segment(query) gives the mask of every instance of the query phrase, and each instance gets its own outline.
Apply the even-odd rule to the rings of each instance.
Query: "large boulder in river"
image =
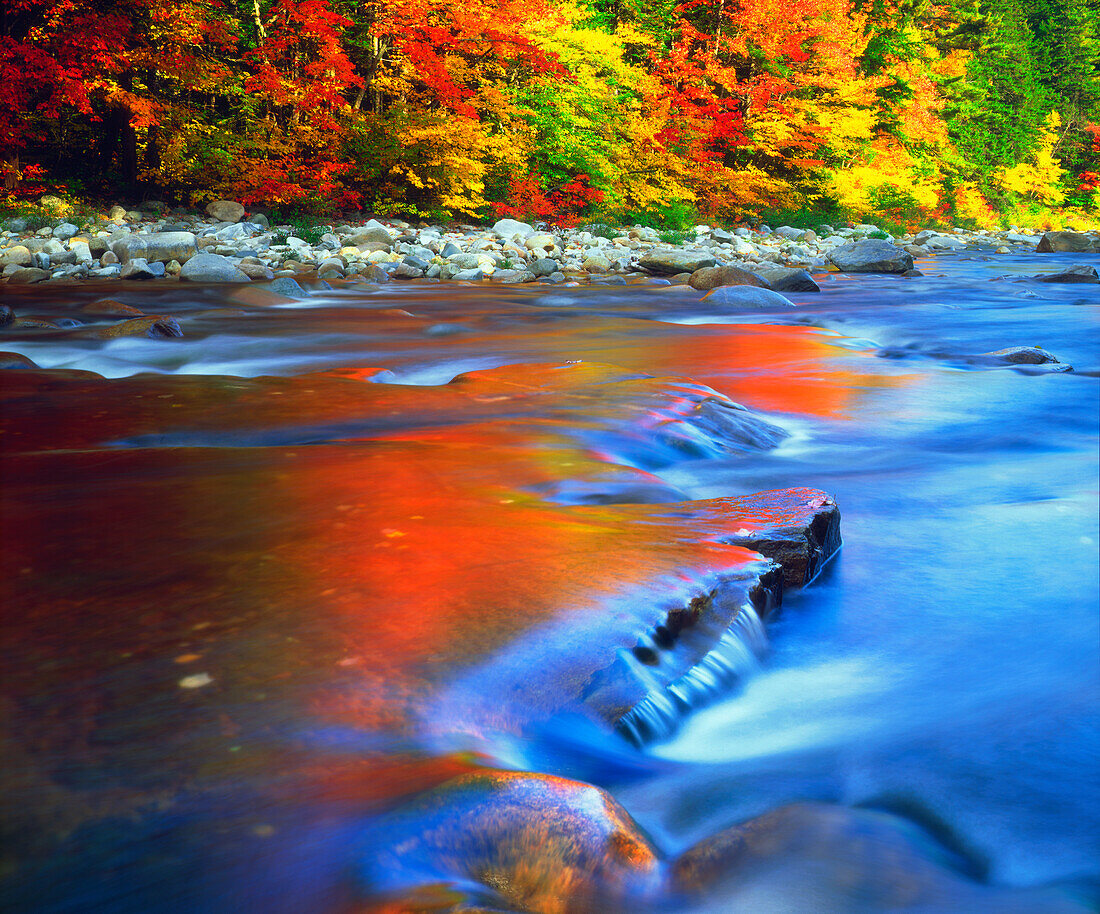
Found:
[[[768,282],[772,291],[783,292],[821,292],[820,287],[810,274],[806,270],[778,265],[771,265],[763,264],[755,272]]]
[[[828,260],[842,272],[865,273],[904,273],[913,268],[913,258],[911,254],[889,242],[877,239],[865,239],[836,248],[828,254]]]
[[[1052,231],[1044,233],[1036,248],[1037,252],[1068,252],[1083,253],[1100,251],[1100,235],[1080,233],[1069,231]]]
[[[1100,277],[1095,266],[1080,264],[1069,267],[1061,272],[1050,274],[1040,274],[1030,277],[1037,281],[1049,283],[1100,283]]]
[[[682,273],[694,273],[700,269],[716,266],[716,259],[706,252],[671,248],[653,250],[639,261],[639,266],[644,270],[651,273],[674,275]]]
[[[234,201],[226,200],[216,200],[207,205],[206,210],[207,215],[221,222],[237,223],[244,216],[245,210],[244,206]]]
[[[708,293],[702,300],[708,305],[749,309],[758,309],[794,307],[794,303],[782,295],[769,289],[752,286],[742,286],[721,286]]]
[[[704,839],[683,853],[671,866],[672,895],[697,896],[723,886],[724,910],[851,912],[882,914],[889,912],[967,912],[971,914],[1080,914],[1095,909],[1055,887],[1013,888],[990,885],[983,880],[982,864],[956,846],[940,844],[935,835],[913,822],[887,812],[817,803],[797,803],[776,809]]]
[[[250,278],[231,260],[225,256],[208,253],[202,253],[194,256],[183,265],[179,275],[181,280],[196,282],[226,283],[237,282],[251,282]]]
[[[692,288],[701,291],[709,291],[718,287],[742,285],[764,288],[771,288],[769,282],[761,276],[753,272],[731,265],[707,267],[699,269],[692,273],[689,283]]]
[[[108,245],[123,264],[136,259],[143,259],[148,262],[166,263],[175,260],[183,265],[196,254],[197,248],[196,236],[190,232],[160,232],[146,235],[138,234],[124,235]]]
[[[629,815],[607,792],[585,783],[548,775],[501,771],[466,774],[426,793],[391,817],[377,830],[378,844],[364,849],[361,874],[372,894],[407,892],[431,874],[467,886],[482,884],[482,893],[498,894],[510,909],[550,912],[619,910],[626,897],[655,896],[663,880],[662,865],[653,848]]]
[[[1047,365],[1051,364],[1062,365],[1059,359],[1040,347],[1015,346],[987,353],[983,355],[1011,364]]]

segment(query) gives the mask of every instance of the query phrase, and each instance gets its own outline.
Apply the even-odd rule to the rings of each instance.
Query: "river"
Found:
[[[818,275],[821,293],[790,293],[796,309],[715,313],[692,289],[647,281],[579,286],[406,285],[326,287],[293,302],[249,288],[127,284],[4,289],[15,313],[68,324],[61,330],[7,328],[0,349],[26,355],[45,371],[3,371],[4,686],[0,686],[0,887],[12,911],[711,910],[715,911],[1094,910],[1100,870],[1100,618],[1097,553],[1100,285],[1034,283],[1028,275],[1100,260],[1096,255],[969,255],[919,261],[924,277]],[[576,897],[535,843],[519,863],[556,887],[520,894],[468,863],[415,849],[443,825],[476,834],[481,799],[421,800],[453,779],[500,771],[553,775],[602,788],[632,817],[661,866],[738,822],[796,809],[767,854],[691,897],[604,885]],[[645,733],[617,727],[599,670],[648,631],[655,615],[753,559],[704,535],[715,519],[660,507],[793,488],[821,489],[839,505],[844,545],[807,588],[790,590],[765,626],[743,614],[716,667],[680,701],[656,707]],[[83,305],[105,296],[180,321],[183,339],[100,338]],[[1074,371],[997,364],[980,354],[1012,346],[1042,346]],[[899,902],[882,850],[917,885]]]

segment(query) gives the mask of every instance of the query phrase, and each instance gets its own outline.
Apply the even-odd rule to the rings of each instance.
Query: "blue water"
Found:
[[[700,378],[792,433],[780,447],[759,456],[693,460],[656,470],[657,477],[694,499],[797,486],[817,487],[833,495],[842,511],[843,551],[809,589],[787,596],[782,614],[769,628],[769,653],[740,688],[685,718],[672,738],[638,752],[610,732],[551,726],[522,741],[504,733],[437,749],[475,748],[497,763],[580,777],[609,789],[666,853],[673,854],[717,830],[789,802],[811,800],[891,809],[931,826],[968,856],[991,883],[1021,887],[1100,878],[1100,535],[1098,524],[1100,381],[1100,285],[1048,285],[1023,279],[1073,263],[1100,263],[1095,255],[1033,255],[1016,257],[945,257],[921,263],[925,278],[821,276],[822,293],[793,295],[794,312],[704,313],[695,294],[656,285],[603,288],[455,290],[422,286],[317,291],[306,307],[258,309],[234,321],[203,318],[213,300],[171,302],[187,333],[185,343],[29,338],[3,343],[48,367],[83,368],[116,378],[144,371],[251,376],[368,365],[389,369],[398,384],[439,384],[464,371],[526,361],[589,360]],[[794,349],[782,376],[810,390],[818,383],[851,390],[833,409],[798,409],[798,397],[750,396],[759,368],[730,351],[728,361],[701,347],[720,346],[722,326],[737,323],[805,325],[830,352],[826,360]],[[977,364],[973,356],[1016,345],[1043,347],[1076,370],[1064,373]]]

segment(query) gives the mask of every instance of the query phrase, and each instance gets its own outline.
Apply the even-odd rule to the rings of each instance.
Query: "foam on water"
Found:
[[[763,623],[751,604],[745,604],[714,648],[685,674],[673,682],[663,687],[652,682],[648,696],[618,722],[618,731],[634,744],[640,746],[665,740],[672,736],[691,712],[727,694],[757,671],[768,644]],[[643,682],[647,675],[645,667],[630,658]]]

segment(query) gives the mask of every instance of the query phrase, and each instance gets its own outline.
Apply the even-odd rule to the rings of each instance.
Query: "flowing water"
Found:
[[[655,283],[566,287],[408,286],[320,288],[298,302],[240,289],[129,285],[5,291],[17,315],[63,322],[65,329],[7,328],[0,343],[50,372],[3,372],[3,685],[0,689],[0,893],[16,911],[616,910],[622,907],[726,911],[1091,910],[1100,873],[1100,690],[1097,526],[1100,286],[1036,284],[1026,275],[1099,259],[1091,255],[949,256],[919,264],[925,277],[820,275],[821,294],[792,294],[796,310],[715,313],[690,289]],[[607,789],[666,861],[740,821],[778,815],[774,852],[690,900],[604,886],[572,905],[529,894],[522,903],[487,876],[462,876],[410,847],[445,826],[417,797],[461,774],[501,770],[559,775]],[[824,490],[840,505],[844,550],[763,624],[747,591],[760,568],[754,555],[713,536],[731,503],[708,501],[791,487]],[[904,879],[948,888],[912,906],[876,901],[865,888],[887,864],[843,832],[918,849]],[[100,338],[83,304],[105,296],[180,320],[184,339]],[[668,609],[732,586],[733,624],[703,648],[653,627]],[[1014,345],[1042,346],[1076,370],[997,366],[980,354]],[[480,805],[456,792],[461,839],[484,828]],[[829,814],[888,815],[825,828]],[[525,867],[551,867],[533,840]]]

